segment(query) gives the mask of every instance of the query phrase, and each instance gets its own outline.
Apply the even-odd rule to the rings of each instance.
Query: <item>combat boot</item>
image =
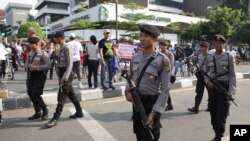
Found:
[[[78,111],[73,115],[69,116],[70,119],[82,118],[84,115],[82,111]]]
[[[48,117],[48,109],[47,108],[43,110],[43,113],[41,119],[43,121],[47,119]]]
[[[57,123],[59,118],[59,114],[55,113],[53,117],[46,125],[49,129],[50,128],[55,126],[59,123]]]
[[[41,113],[39,112],[40,113],[35,113],[35,114],[29,117],[28,116],[28,120],[33,120],[41,118]]]
[[[199,110],[198,108],[194,107],[190,108],[188,108],[188,111],[198,114]]]

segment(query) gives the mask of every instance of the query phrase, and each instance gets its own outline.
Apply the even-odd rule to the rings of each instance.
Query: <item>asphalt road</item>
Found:
[[[71,120],[68,118],[70,114],[74,113],[74,108],[72,104],[66,104],[62,115],[57,126],[49,129],[44,128],[44,124],[49,121],[28,121],[27,117],[33,114],[33,108],[25,109],[4,111],[3,114],[4,121],[0,128],[0,140],[3,141],[95,141],[135,141],[135,136],[132,132],[131,111],[131,104],[125,101],[124,97],[118,97],[116,98],[112,98],[93,101],[88,101],[81,103],[85,115],[83,118],[76,120]],[[204,111],[207,107],[207,94],[205,94],[201,105],[199,114],[192,114],[187,111],[187,108],[194,106],[194,87],[191,88],[179,89],[171,91],[172,101],[173,99],[174,110],[164,113],[161,120],[163,127],[161,130],[161,136],[160,141],[208,141],[212,139],[214,135],[210,121],[210,117],[209,112]],[[236,124],[250,124],[250,111],[249,113],[250,106],[249,101],[250,97],[249,92],[249,87],[250,79],[237,80],[237,89],[236,102],[238,103],[238,107],[231,105],[230,110],[230,116],[228,117],[225,135],[223,141],[229,141],[229,125]],[[53,113],[55,110],[55,106],[49,106],[50,113],[49,117],[52,117]]]

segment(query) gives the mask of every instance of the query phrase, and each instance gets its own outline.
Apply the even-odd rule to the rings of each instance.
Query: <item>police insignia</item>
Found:
[[[152,75],[149,76],[150,79],[154,79],[154,76]]]

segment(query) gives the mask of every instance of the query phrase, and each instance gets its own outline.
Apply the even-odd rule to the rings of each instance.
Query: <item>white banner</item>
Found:
[[[129,60],[133,57],[132,56],[135,52],[135,50],[136,46],[128,44],[119,44],[118,47],[118,54],[120,59]]]

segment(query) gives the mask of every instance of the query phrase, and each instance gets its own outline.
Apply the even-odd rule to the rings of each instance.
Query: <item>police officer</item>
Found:
[[[27,69],[28,73],[27,82],[28,93],[29,97],[33,104],[33,106],[35,110],[35,114],[27,119],[32,120],[40,118],[42,119],[40,120],[46,120],[48,117],[48,109],[41,96],[43,93],[43,91],[46,79],[47,79],[46,75],[47,71],[50,67],[50,62],[49,57],[47,53],[41,49],[39,44],[40,40],[38,37],[29,37],[28,40],[31,50],[34,52],[32,56],[29,57],[27,64]],[[43,113],[41,115],[41,111],[42,109]]]
[[[225,37],[221,35],[215,35],[212,43],[215,48],[215,54],[210,55],[207,57],[206,66],[206,70],[208,74],[218,80],[221,85],[231,94],[233,95],[235,94],[236,86],[236,74],[233,62],[233,56],[228,53],[224,52],[223,53],[223,48],[226,41]],[[208,105],[210,110],[211,119],[211,123],[215,132],[215,137],[212,141],[221,141],[221,139],[225,130],[225,126],[227,117],[229,114],[229,108],[230,104],[228,99],[218,90],[216,88],[212,82],[211,82],[206,78],[205,78],[208,89],[209,97],[209,101]]]
[[[161,129],[160,119],[161,113],[164,111],[167,104],[167,99],[169,92],[170,70],[170,62],[168,58],[163,53],[154,51],[154,45],[157,41],[157,39],[160,34],[159,30],[155,27],[150,25],[140,25],[140,43],[143,49],[142,53],[135,53],[133,57],[132,57],[130,69],[131,71],[131,76],[134,81],[137,82],[141,71],[145,64],[153,54],[155,58],[149,65],[145,71],[139,84],[140,84],[138,88],[140,97],[143,105],[148,116],[148,120],[146,124],[152,125],[153,129],[153,133],[155,140],[153,141],[158,141],[160,136],[160,127]],[[133,118],[134,132],[138,141],[152,141],[149,134],[142,124],[140,114],[134,110],[133,114]],[[129,87],[127,85],[125,92],[126,100],[132,102],[133,100],[130,91]]]
[[[59,81],[60,89],[59,87],[58,99],[58,103],[53,118],[45,125],[48,127],[52,127],[57,125],[57,122],[62,111],[67,97],[71,100],[75,107],[76,111],[77,112],[69,117],[72,119],[83,117],[83,114],[82,109],[74,91],[72,85],[73,78],[72,69],[73,63],[71,50],[66,43],[65,40],[64,32],[60,31],[57,31],[54,36],[56,43],[60,45],[59,53],[58,58]]]
[[[168,50],[167,48],[168,44],[164,41],[162,40],[160,41],[159,42],[159,46],[161,50],[161,52],[165,54],[169,59],[171,63],[171,73],[169,74],[172,74],[172,72],[174,64],[174,57],[173,53]],[[172,101],[170,95],[170,93],[168,97],[167,104],[168,104],[165,110],[165,111],[172,110],[173,110],[173,106]]]
[[[199,111],[199,106],[201,102],[203,95],[205,86],[206,86],[204,79],[204,77],[202,73],[202,71],[205,71],[205,61],[207,60],[208,52],[209,43],[205,42],[201,42],[200,45],[200,53],[198,57],[198,65],[197,72],[195,73],[197,78],[196,89],[195,103],[194,107],[190,108],[188,108],[188,111],[195,113],[198,113]]]

